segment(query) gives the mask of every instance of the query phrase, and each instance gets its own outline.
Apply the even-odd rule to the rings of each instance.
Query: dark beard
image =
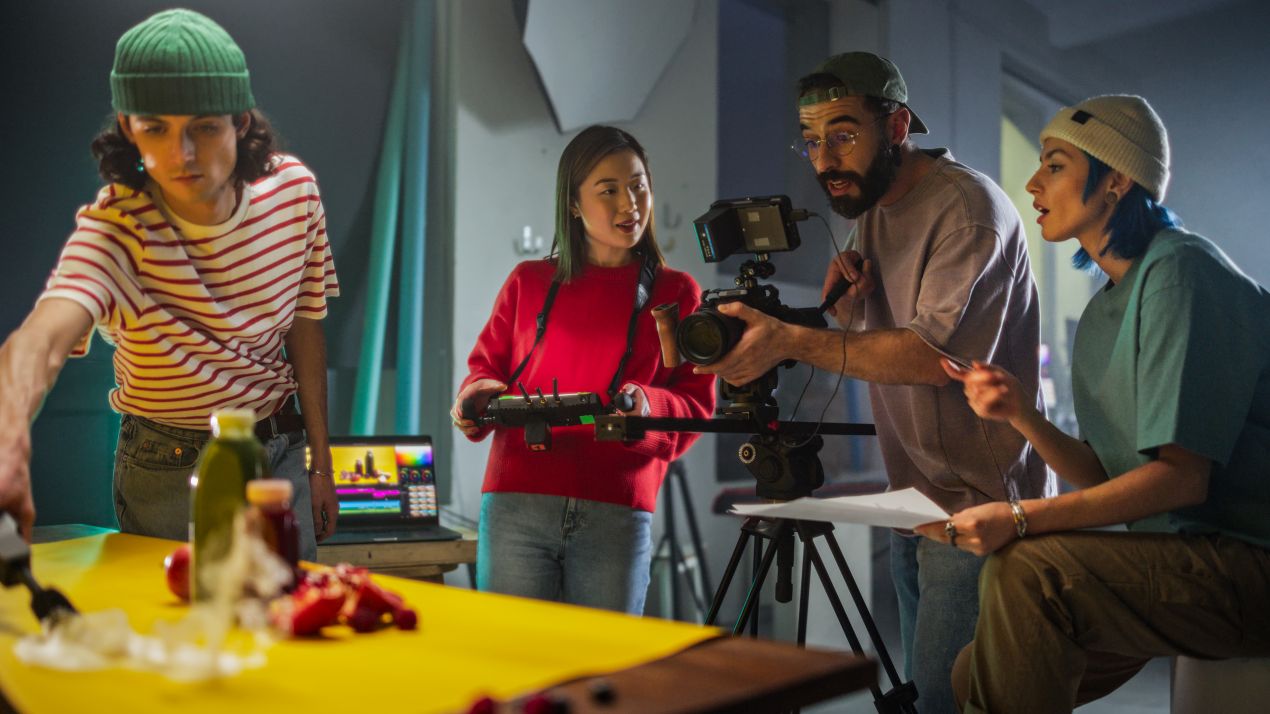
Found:
[[[817,176],[819,182],[830,200],[831,208],[840,215],[849,219],[854,219],[873,207],[888,190],[894,182],[898,168],[893,157],[893,150],[889,143],[881,143],[864,176],[852,171],[828,171]],[[860,189],[860,195],[855,198],[848,196],[834,197],[830,191],[828,185],[829,180],[850,180]]]

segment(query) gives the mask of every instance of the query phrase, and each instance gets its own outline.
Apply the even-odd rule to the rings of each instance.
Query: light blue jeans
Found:
[[[582,499],[534,494],[508,493],[484,493],[482,500],[478,537],[477,586],[480,590],[642,615],[650,574],[652,513],[627,507]]]
[[[906,678],[912,679],[918,691],[916,707],[921,714],[958,714],[951,686],[951,670],[959,651],[973,639],[978,616],[978,578],[985,559],[923,537],[907,537],[891,531],[890,554],[892,576],[897,593]]]
[[[116,515],[122,532],[177,540],[187,540],[189,536],[190,504],[189,478],[195,469],[200,454],[209,436],[208,432],[173,427],[126,414],[121,418],[120,433],[115,455],[113,494]],[[305,460],[305,433],[300,431],[271,438],[265,445],[266,460],[274,477],[291,479],[294,488],[292,502],[300,537],[300,558],[311,561],[316,560],[316,544],[311,503],[311,495]]]

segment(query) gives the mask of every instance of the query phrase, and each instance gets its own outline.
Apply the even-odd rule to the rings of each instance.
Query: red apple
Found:
[[[393,611],[393,621],[397,628],[401,630],[415,630],[417,627],[417,614],[413,609],[403,606]]]
[[[190,601],[190,572],[191,550],[189,544],[183,544],[165,558],[164,563],[167,584],[171,592],[183,601]]]

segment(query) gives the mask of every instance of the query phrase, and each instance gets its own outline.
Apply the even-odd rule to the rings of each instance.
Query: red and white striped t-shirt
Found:
[[[65,297],[89,311],[101,336],[117,347],[113,358],[117,387],[108,395],[112,409],[184,428],[207,429],[212,411],[223,408],[251,408],[260,416],[273,414],[296,389],[292,366],[281,355],[285,336],[296,316],[319,320],[327,314],[326,297],[339,295],[318,187],[314,176],[297,158],[281,154],[274,159],[274,172],[247,186],[232,218],[217,226],[200,226],[183,221],[164,205],[159,191],[135,191],[117,183],[103,188],[94,203],[79,209],[76,226],[39,300]],[[86,355],[92,332],[87,333],[75,349],[74,356]]]

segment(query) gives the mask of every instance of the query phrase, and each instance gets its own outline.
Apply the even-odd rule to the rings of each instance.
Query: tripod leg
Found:
[[[772,542],[763,553],[761,559],[756,568],[755,576],[748,593],[741,613],[733,630],[733,634],[738,634],[744,626],[748,619],[750,623],[751,636],[757,636],[758,613],[757,608],[760,593],[766,577],[776,556],[782,545],[782,540],[791,537],[788,522],[780,519],[769,536]],[[757,559],[759,548],[761,542],[756,542],[755,553]],[[756,539],[761,537],[755,534]]]
[[[810,576],[811,561],[805,543],[802,560],[800,580],[800,597],[798,615],[797,645],[802,646],[806,645],[807,616],[809,604]]]
[[[671,611],[673,620],[680,620],[679,572],[682,561],[677,545],[677,537],[675,517],[675,502],[673,489],[669,489],[665,491],[664,504],[664,511],[665,515],[663,537],[669,544],[669,570],[668,575],[670,582]]]
[[[715,592],[710,609],[705,619],[705,625],[714,625],[726,594],[739,563],[750,535],[743,527],[724,573],[719,589]]]
[[[676,620],[680,619],[679,595],[680,589],[680,579],[686,576],[684,572],[687,568],[685,556],[677,540],[671,539],[668,544],[674,569],[672,576],[672,592],[675,599],[674,615]],[[689,579],[686,584],[688,592],[693,600],[698,616],[701,610],[701,601],[697,594],[693,582]]]
[[[873,687],[876,709],[884,714],[892,712],[916,713],[914,702],[919,697],[913,682],[903,682],[899,677],[841,550],[832,534],[832,529],[815,534],[824,537],[827,543],[851,596],[889,681],[892,689],[882,695],[877,688]],[[826,567],[812,543],[804,538],[805,547],[809,549],[815,566],[835,611],[846,632],[850,629],[841,601],[834,590]],[[853,631],[847,637],[854,651],[861,655],[860,645]],[[804,531],[800,529],[799,534],[803,535]]]
[[[713,591],[702,539],[700,534],[690,493],[683,468],[674,468],[677,463],[672,465],[670,473],[674,476],[673,480],[678,484],[684,505],[685,519],[687,523],[692,544],[700,572],[701,592],[708,593]]]
[[[761,596],[762,583],[765,578],[772,558],[777,550],[777,543],[774,537],[766,553],[766,566],[761,545],[763,540],[755,534],[755,547],[752,553],[752,574],[751,587],[747,594],[742,613],[737,622],[738,627],[734,628],[734,634],[738,632],[751,614],[750,629],[750,637],[757,637],[758,631],[758,607]]]
[[[800,526],[795,526],[803,540],[806,555],[815,568],[827,597],[853,652],[864,657],[862,646],[851,625],[843,604],[836,592],[834,585],[824,564],[817,551],[813,540],[805,534]],[[887,699],[876,683],[871,683],[870,687],[875,703],[879,711],[887,711],[884,707]]]
[[[791,601],[793,596],[792,571],[795,554],[795,545],[792,531],[787,536],[780,539],[777,552],[776,565],[775,600],[780,603],[787,603]]]
[[[828,534],[825,535],[830,551],[847,585],[850,594],[854,602],[886,673],[893,685],[898,685],[901,681],[882,640],[865,602],[847,564],[845,557],[835,539]]]
[[[663,534],[653,551],[650,563],[650,569],[655,568],[657,563],[666,558],[668,572],[673,568],[673,555],[670,551],[670,544],[665,534]],[[665,597],[666,594],[664,585],[660,591],[660,596]],[[673,572],[669,572],[667,577],[673,577]],[[676,615],[672,607],[672,618]]]

